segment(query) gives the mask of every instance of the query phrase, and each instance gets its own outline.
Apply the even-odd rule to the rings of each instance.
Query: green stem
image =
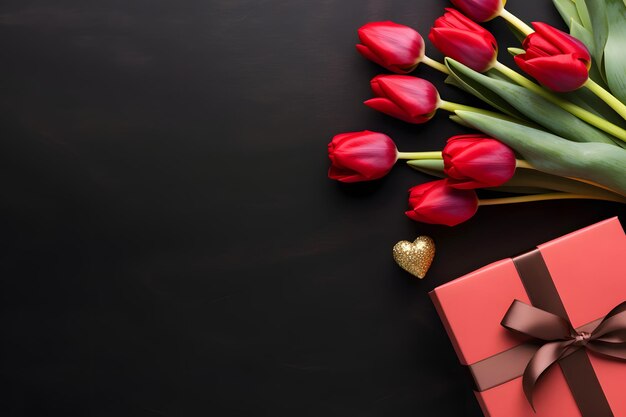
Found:
[[[500,16],[527,36],[534,32],[533,28],[528,25],[520,19],[505,9],[503,8],[500,14]]]
[[[494,67],[510,79],[523,87],[536,93],[547,100],[559,106],[580,119],[617,138],[626,142],[626,130],[564,99],[548,91],[500,62],[496,62]],[[587,85],[591,82],[596,85],[590,78]]]
[[[458,110],[463,110],[485,115],[495,117],[501,118],[502,116],[501,114],[494,112],[474,107],[456,103],[450,102],[444,100],[440,100],[439,103],[438,108],[448,111],[452,113],[456,112]]]
[[[626,120],[626,105],[619,100],[601,86],[594,81],[590,77],[585,84],[585,86],[617,112],[621,116]]]
[[[429,152],[398,152],[397,155],[398,159],[409,160],[414,160],[437,159],[442,159],[442,151],[431,151]]]
[[[622,203],[626,203],[626,200],[617,196],[613,197],[605,196],[593,196],[559,192],[561,193],[551,193],[510,197],[505,198],[487,199],[479,200],[479,205],[482,206],[531,202],[552,200],[571,199],[588,199],[610,201]]]
[[[449,74],[449,71],[447,67],[443,64],[424,55],[422,58],[421,62],[429,66],[434,69],[439,71],[445,74]]]

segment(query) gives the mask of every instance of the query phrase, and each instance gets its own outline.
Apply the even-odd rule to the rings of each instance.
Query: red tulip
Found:
[[[411,209],[404,213],[413,220],[433,224],[442,224],[450,226],[454,226],[463,222],[469,219],[476,213],[478,206],[478,199],[474,190],[460,190],[449,186],[448,181],[444,179],[422,184],[414,187],[409,190],[409,205]]]
[[[505,0],[451,0],[451,2],[467,16],[477,22],[484,22],[492,19],[499,15],[504,7]]]
[[[515,60],[519,67],[528,74],[535,78],[538,82],[554,91],[561,92],[573,91],[583,86],[588,79],[588,73],[591,63],[591,58],[588,50],[582,42],[566,33],[544,23],[534,22],[535,32],[526,37],[523,43],[526,53],[515,56]]]
[[[436,20],[429,36],[430,41],[445,55],[454,59],[479,72],[485,72],[493,66],[497,58],[498,48],[496,40],[490,32],[454,9],[447,8],[445,14]]]
[[[499,186],[507,182],[513,177],[516,167],[516,160],[514,152],[507,146],[494,139],[479,135],[459,135],[449,139],[443,151],[444,171],[450,177],[448,183],[451,187],[459,189],[468,189]]]
[[[361,43],[356,45],[357,50],[366,58],[386,68],[390,71],[401,74],[405,74],[414,70],[424,55],[425,49],[424,41],[420,34],[412,28],[389,21],[382,22],[370,22],[360,28],[358,33]]]
[[[391,170],[397,159],[397,149],[393,141],[386,134],[367,131],[337,134],[328,145],[328,154],[332,164],[328,173],[329,178],[348,183],[378,179],[384,176]]]
[[[413,124],[419,124],[424,123],[432,118],[436,112],[440,101],[438,92],[434,85],[427,81],[416,77],[401,75],[379,75],[371,80],[371,87],[376,98],[365,101],[366,105],[374,109],[391,116]]]

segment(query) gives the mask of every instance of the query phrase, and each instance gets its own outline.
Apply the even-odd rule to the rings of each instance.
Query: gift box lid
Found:
[[[626,261],[623,257],[626,253],[626,238],[618,219],[614,217],[538,246],[540,252],[550,273],[573,326],[578,327],[603,317],[616,305],[626,300]],[[505,351],[523,343],[525,339],[503,328],[500,323],[513,300],[530,301],[513,261],[509,258],[491,264],[435,289],[430,294],[462,364],[470,365]]]

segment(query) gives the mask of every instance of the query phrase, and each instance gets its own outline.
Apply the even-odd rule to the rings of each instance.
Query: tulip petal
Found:
[[[413,117],[409,115],[401,108],[391,101],[385,98],[374,98],[364,102],[364,104],[371,108],[393,117],[397,118],[406,122],[414,124],[421,124],[426,122],[431,118],[425,116],[423,117],[419,116]]]
[[[590,63],[591,59],[589,52],[586,47],[581,41],[566,33],[555,28],[550,25],[540,22],[532,22],[536,32],[532,38],[541,39],[551,44],[553,48],[557,48],[562,54],[574,54],[576,57],[584,60]]]
[[[538,81],[538,82],[554,91],[561,92],[573,91],[583,86],[588,78],[588,72],[587,65],[582,61],[571,55],[558,55],[550,57],[544,57],[525,60],[523,55],[519,55],[514,58],[519,67]]]
[[[516,166],[516,160],[513,151],[507,146],[498,141],[483,135],[459,135],[449,139],[443,150],[444,169],[450,178],[449,182],[451,187],[462,189],[493,187],[501,185],[511,179],[515,172]]]
[[[366,131],[337,134],[328,146],[328,154],[331,164],[328,174],[330,178],[345,182],[365,181],[380,178],[389,172],[397,160],[397,149],[392,139],[381,133]]]
[[[364,181],[365,179],[359,174],[353,171],[347,169],[343,169],[333,165],[329,168],[328,175],[329,178],[335,180],[348,183]]]
[[[358,30],[358,34],[362,43],[367,46],[382,64],[381,65],[395,72],[404,73],[412,71],[419,62],[424,52],[424,42],[420,34],[412,28],[389,21],[383,22],[372,22],[365,25]]]
[[[492,19],[499,14],[503,7],[503,0],[451,0],[451,2],[467,16],[473,20],[479,22],[484,22]]]
[[[411,210],[404,212],[408,217],[417,221],[434,224],[442,224],[450,226],[454,226],[467,220],[474,215],[478,207],[478,200],[474,190],[460,190],[452,188],[448,185],[447,180],[437,180],[414,187],[410,190],[409,203]]]
[[[370,82],[370,86],[375,97],[383,97],[386,95],[385,94],[377,81],[382,78],[380,77],[385,77],[385,75],[381,75],[374,77]]]
[[[439,100],[439,96],[435,87],[429,82],[419,78],[408,76],[386,76],[379,79],[378,84],[384,95],[392,101],[399,107],[411,118],[420,123],[430,119],[436,110]]]
[[[364,57],[369,60],[381,66],[385,67],[387,65],[376,55],[366,46],[361,44],[357,44],[356,47],[357,51]]]
[[[414,123],[411,117],[401,108],[391,101],[385,98],[379,97],[377,98],[373,98],[365,101],[364,104],[369,107],[373,109],[381,112],[390,116],[406,121],[410,123]]]
[[[434,45],[446,56],[450,57],[479,72],[484,72],[492,66],[497,56],[497,48],[494,37],[482,34],[451,28],[433,28],[429,34],[429,38]]]
[[[464,29],[470,31],[487,31],[483,27],[479,25],[455,9],[451,8],[445,8],[446,13],[441,17],[436,20],[434,26],[437,27],[446,27],[460,29]]]
[[[497,119],[489,116],[463,111],[457,111],[458,115],[474,127],[500,140],[510,146],[534,167],[541,171],[559,176],[584,179],[601,184],[626,196],[626,176],[624,176],[624,161],[626,161],[626,150],[615,146],[602,143],[578,143],[567,140],[544,131]]]

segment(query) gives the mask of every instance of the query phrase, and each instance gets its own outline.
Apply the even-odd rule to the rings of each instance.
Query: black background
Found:
[[[357,28],[366,21],[391,19],[426,32],[448,3],[438,0],[391,1],[333,0],[169,0],[4,0],[0,6],[0,278],[0,413],[4,416],[424,416],[481,416],[481,412],[426,292],[484,264],[528,250],[538,244],[608,217],[626,214],[616,203],[566,201],[483,208],[471,221],[454,228],[413,223],[404,216],[408,188],[429,179],[401,165],[380,182],[346,186],[327,180],[326,144],[335,133],[367,129],[387,132],[403,151],[439,150],[449,135],[464,132],[442,113],[425,126],[411,126],[372,111],[360,103],[370,96],[368,80],[382,70],[361,58],[354,49]],[[395,242],[422,234],[434,237],[438,252],[428,277],[421,282],[398,269],[389,253]],[[511,0],[508,8],[526,21],[542,19],[563,26],[549,0]],[[422,66],[415,74],[435,81],[445,99],[476,103],[463,94],[442,84],[441,75]],[[502,50],[516,43],[501,20],[487,24],[499,37]],[[429,55],[440,57],[429,45]]]

